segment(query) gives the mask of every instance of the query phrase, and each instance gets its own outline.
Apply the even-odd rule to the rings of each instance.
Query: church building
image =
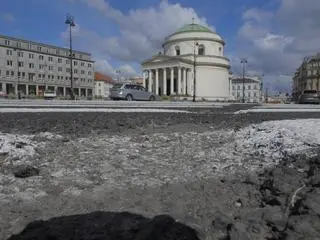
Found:
[[[225,43],[219,35],[208,27],[193,23],[180,28],[172,34],[165,38],[163,45],[163,52],[149,59],[142,62],[142,67],[144,79],[143,84],[147,89],[161,96],[176,96],[187,97],[191,99],[195,97],[196,100],[226,100],[230,98],[229,91],[230,83],[229,78],[230,60],[224,56],[224,47]]]

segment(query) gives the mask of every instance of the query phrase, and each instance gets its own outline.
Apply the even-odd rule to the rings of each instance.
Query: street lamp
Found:
[[[71,99],[74,100],[73,82],[73,58],[72,41],[72,27],[75,27],[74,19],[73,16],[67,15],[65,22],[65,24],[69,25],[69,31],[70,49],[69,57],[70,59],[70,68],[71,92]]]
[[[243,90],[242,98],[242,102],[245,103],[245,95],[244,97],[245,93],[245,67],[248,62],[246,58],[242,58],[241,60],[242,68],[243,66],[242,70],[242,74],[243,86],[242,90]]]
[[[19,89],[20,81],[20,76],[19,61],[19,45],[17,41],[17,45],[15,49],[14,47],[14,51],[16,52],[16,56],[17,60],[16,59],[17,69],[17,95],[18,99],[21,99],[21,94]]]
[[[197,101],[196,100],[196,46],[199,46],[199,43],[194,40],[194,54],[193,69],[193,102]]]

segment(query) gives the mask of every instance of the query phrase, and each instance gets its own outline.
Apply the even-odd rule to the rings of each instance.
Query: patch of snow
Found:
[[[264,122],[260,124],[254,125],[241,129],[235,134],[235,142],[237,150],[243,154],[246,154],[259,157],[269,158],[277,162],[278,161],[285,156],[289,154],[296,154],[307,151],[312,148],[320,146],[320,119],[301,119],[299,120],[292,120],[272,121]]]
[[[251,108],[253,109],[241,110],[233,113],[236,114],[243,114],[252,112],[253,113],[257,113],[262,112],[266,113],[275,112],[320,112],[320,108],[284,108]]]
[[[6,155],[12,159],[21,160],[25,159],[35,154],[35,148],[37,144],[33,141],[31,140],[33,136],[25,135],[20,135],[10,134],[0,133],[0,154],[2,155]]]

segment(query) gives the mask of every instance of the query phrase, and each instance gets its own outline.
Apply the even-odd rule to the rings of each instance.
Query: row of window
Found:
[[[246,86],[248,87],[244,86],[244,89],[253,90],[258,90],[258,89],[257,85],[255,85],[251,87],[251,85]],[[238,90],[242,89],[242,86],[238,85],[237,88]],[[236,90],[236,86],[233,85],[232,88],[234,90]]]
[[[198,46],[198,49],[197,54],[201,56],[205,55],[205,46],[202,44]],[[175,53],[177,56],[181,55],[181,51],[179,46],[175,46]],[[221,54],[222,49],[223,48],[219,47],[219,54]]]
[[[13,54],[13,50],[7,49],[7,54],[8,56],[12,56]],[[29,53],[28,55],[29,59],[34,59],[35,55],[33,53]],[[54,60],[55,59],[51,56],[48,56],[48,60],[49,62],[53,62]],[[19,51],[18,54],[19,57],[23,57],[24,56],[24,52]],[[44,61],[44,55],[40,55],[38,56],[40,61]],[[78,61],[74,60],[73,59],[73,64],[74,66],[78,66]],[[59,58],[57,59],[58,63],[62,63],[63,59],[61,58]],[[70,60],[67,59],[65,62],[66,64],[70,64]],[[86,63],[82,62],[80,64],[83,68],[85,65],[85,64]],[[92,65],[93,64],[89,63],[87,65],[90,69],[92,66]]]
[[[257,97],[257,93],[255,91],[252,96],[251,92],[247,92],[247,95],[245,92],[245,96],[249,97],[253,97],[251,96],[256,97]],[[233,92],[233,96],[237,96],[238,97],[242,96],[242,93],[238,92]]]
[[[37,45],[36,45],[29,43],[27,47],[27,49],[41,52],[45,52],[51,54],[61,55],[70,56],[69,51],[61,51],[58,49],[54,49],[46,47],[45,48],[41,46]],[[16,45],[11,44],[11,41],[9,40],[5,40],[5,45],[8,46],[12,46],[20,48],[22,48],[22,43],[18,41]],[[84,57],[80,54],[77,56],[81,59]]]
[[[39,69],[46,69],[47,65],[43,64],[39,64]],[[28,65],[30,69],[34,69],[35,68],[35,64],[33,63],[29,63]],[[13,66],[13,61],[11,60],[7,60],[7,66]],[[52,65],[48,66],[48,70],[50,71],[54,71],[54,66],[50,66]],[[20,67],[24,67],[24,62],[20,62],[19,60],[18,65]],[[62,67],[58,67],[58,72],[62,72],[63,70],[63,68]],[[78,74],[78,69],[74,69],[73,72],[73,73]],[[70,68],[66,68],[66,72],[69,73],[70,73]],[[88,71],[88,75],[91,76],[92,74],[92,72],[90,71]],[[83,70],[80,71],[81,74],[85,74],[85,71]]]
[[[71,80],[71,77],[57,76],[52,75],[48,75],[48,79],[53,80],[57,79],[58,80]],[[6,75],[7,77],[10,76],[14,77],[15,76],[15,72],[13,71],[6,71]],[[34,73],[28,73],[28,79],[30,80],[34,80],[34,77],[37,75]],[[26,73],[24,72],[18,72],[18,77],[25,78],[26,78]],[[46,77],[46,75],[44,74],[38,74],[38,78],[41,79],[45,79]],[[80,78],[81,82],[86,82],[86,79],[84,78]],[[88,84],[89,83],[91,83],[94,81],[91,79],[87,79]],[[78,81],[80,79],[78,78],[74,78],[74,81]],[[1,75],[1,71],[0,73]]]

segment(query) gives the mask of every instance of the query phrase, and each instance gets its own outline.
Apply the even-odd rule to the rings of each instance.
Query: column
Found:
[[[63,87],[63,96],[66,96],[66,87]]]
[[[28,84],[24,85],[26,86],[26,94],[28,97],[29,93],[29,88]]]
[[[144,71],[143,74],[143,87],[146,88],[146,80],[148,72],[149,71]]]
[[[180,95],[181,93],[181,69],[182,68],[178,67],[178,72],[177,87],[177,94]]]
[[[39,94],[39,87],[40,86],[36,85],[36,96],[40,95]]]
[[[163,85],[163,91],[162,91],[164,96],[168,95],[167,94],[167,75],[166,68],[164,68],[163,71],[163,82],[162,87]]]
[[[15,93],[17,96],[18,92],[18,84],[16,84],[15,87]]]
[[[6,83],[2,83],[2,90],[5,94],[6,92],[7,94]]]
[[[170,95],[173,95],[174,91],[174,69],[172,66],[171,71],[170,86]]]
[[[187,69],[187,93],[190,97],[192,95],[191,84],[193,80],[192,81],[191,70],[189,69]]]
[[[152,70],[149,70],[149,75],[148,90],[150,92],[152,92],[152,86],[153,82],[152,77]]]
[[[156,74],[155,72],[156,77],[155,84],[155,94],[157,94],[158,96],[159,92],[159,70],[157,69],[155,70]]]
[[[88,95],[88,89],[86,87],[85,92],[85,96],[87,99]]]
[[[187,80],[186,72],[187,74],[186,68],[183,68],[183,79],[182,90],[182,94],[184,95],[188,94],[187,93],[186,89],[187,83],[186,84]]]

